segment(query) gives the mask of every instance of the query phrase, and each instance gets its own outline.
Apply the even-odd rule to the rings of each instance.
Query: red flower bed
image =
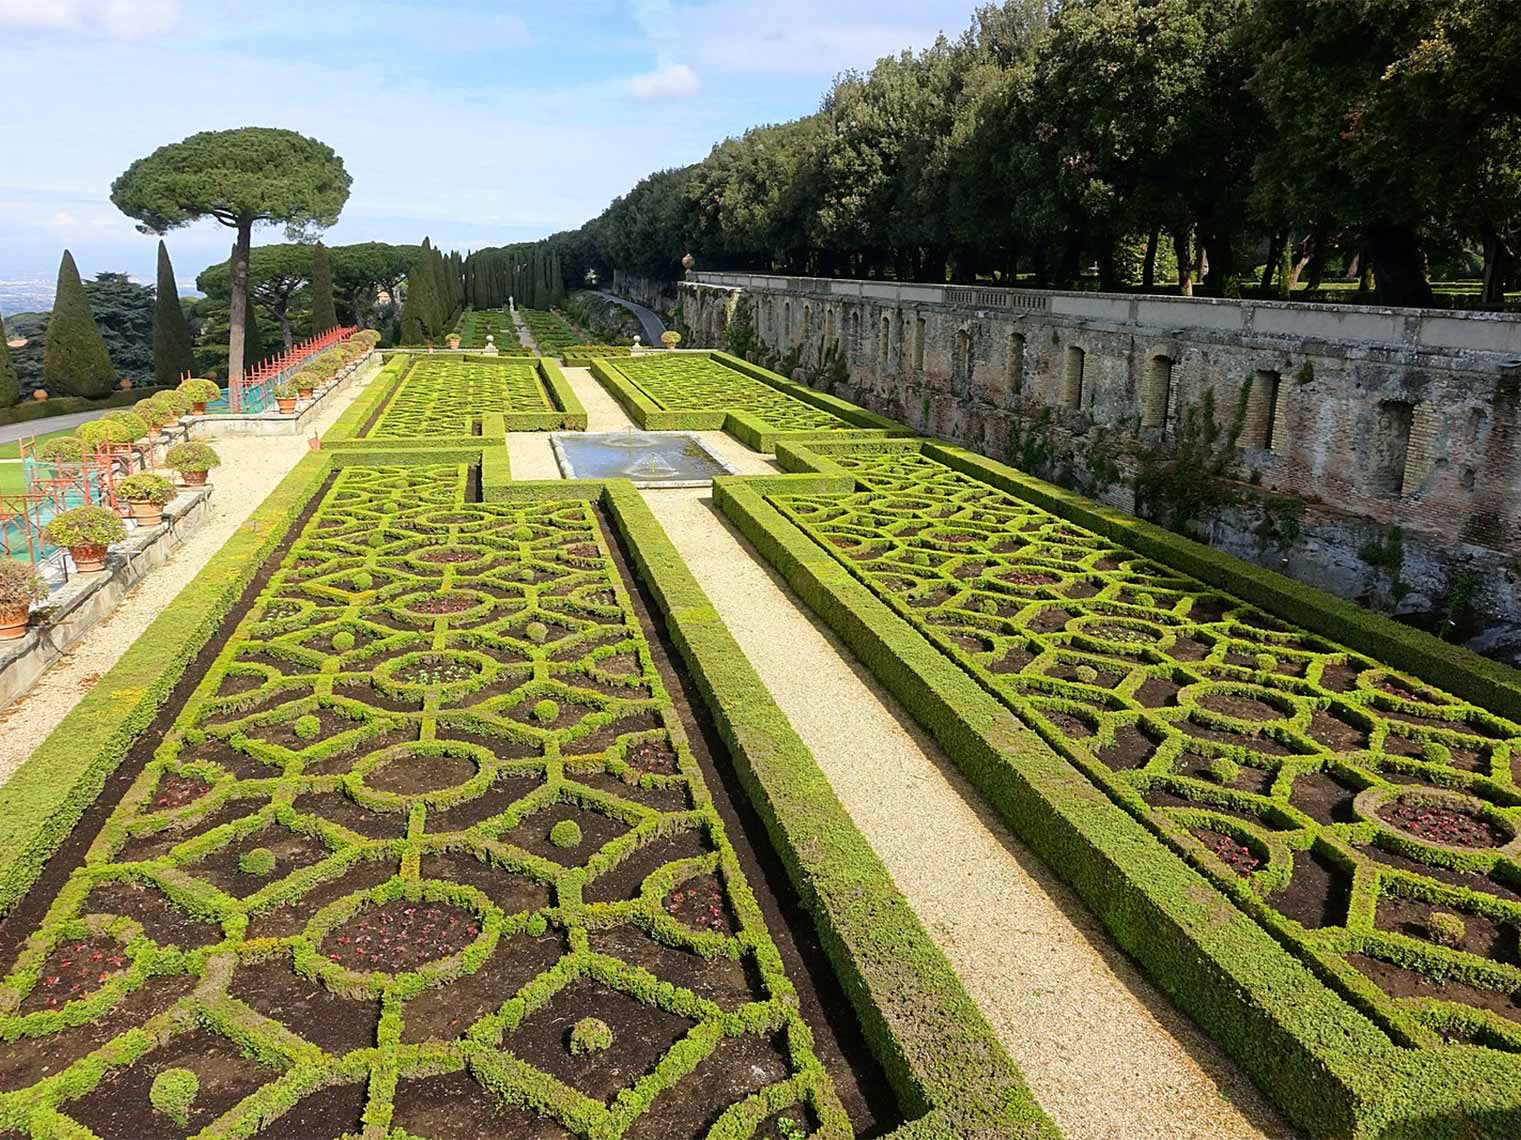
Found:
[[[1380,808],[1379,815],[1383,820],[1421,839],[1445,845],[1469,847],[1491,847],[1503,845],[1510,838],[1501,828],[1474,813],[1453,807],[1411,800],[1399,800]]]
[[[474,913],[453,904],[399,900],[379,906],[367,906],[324,938],[320,950],[332,961],[354,971],[383,971],[397,974],[459,952],[480,934],[480,921]]]
[[[1191,829],[1194,835],[1232,870],[1243,877],[1248,876],[1260,867],[1263,861],[1246,845],[1223,833],[1205,828]]]
[[[668,894],[664,901],[664,909],[679,921],[690,927],[700,930],[708,930],[727,935],[731,930],[726,901],[721,892],[711,880],[698,880],[687,883]]]
[[[154,809],[172,809],[182,807],[206,794],[210,789],[210,785],[195,776],[186,777],[171,773],[165,776],[158,788],[152,802]]]
[[[98,938],[67,941],[54,950],[45,962],[39,982],[22,1006],[22,1012],[60,1007],[97,989],[130,964],[121,945],[113,940]]]

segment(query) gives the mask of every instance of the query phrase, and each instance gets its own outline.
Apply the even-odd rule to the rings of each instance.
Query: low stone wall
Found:
[[[250,435],[259,436],[304,434],[315,420],[327,399],[349,387],[358,378],[370,361],[382,359],[379,350],[373,350],[339,373],[332,381],[316,390],[312,399],[299,401],[293,413],[282,413],[275,409],[257,413],[219,413],[185,417],[183,421],[189,428],[188,438],[201,439],[233,435]]]
[[[111,613],[129,589],[167,558],[209,516],[211,487],[184,490],[165,509],[164,522],[158,526],[133,530],[126,540],[109,548],[106,571],[75,575],[34,611],[33,624],[24,638],[0,644],[0,709],[27,692],[44,671],[97,623]]]
[[[698,344],[719,344],[737,291],[751,298],[758,335],[777,358],[794,352],[802,379],[924,431],[1084,490],[1114,505],[1134,510],[1133,480],[1140,463],[1176,448],[1209,394],[1223,438],[1241,408],[1239,452],[1223,474],[1238,483],[1240,507],[1216,512],[1205,523],[1209,539],[1234,553],[1382,608],[1437,620],[1454,605],[1487,615],[1486,650],[1521,654],[1521,351],[1521,322],[1514,315],[1081,293],[700,273],[682,284],[682,313]]]

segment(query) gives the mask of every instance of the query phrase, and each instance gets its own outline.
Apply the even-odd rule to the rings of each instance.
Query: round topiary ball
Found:
[[[199,1079],[193,1071],[182,1068],[170,1068],[162,1071],[155,1076],[150,1087],[149,1100],[154,1110],[167,1117],[181,1128],[188,1127],[189,1112],[199,1092]]]
[[[1451,948],[1461,947],[1466,939],[1467,932],[1465,921],[1459,915],[1448,912],[1433,910],[1427,920],[1427,937],[1439,945]]]
[[[560,713],[560,709],[557,703],[550,699],[546,698],[538,701],[533,707],[532,714],[536,720],[542,723],[549,723],[557,719]]]
[[[256,847],[245,852],[238,858],[238,867],[241,872],[253,876],[267,876],[275,870],[276,859],[272,851],[265,847]]]
[[[1075,680],[1081,683],[1091,685],[1097,682],[1099,676],[1098,672],[1094,667],[1087,665],[1078,665],[1074,670],[1074,676]]]
[[[529,567],[525,567],[518,571],[517,577],[520,581],[527,582],[533,582],[536,576],[534,570]]]
[[[523,525],[516,528],[513,533],[514,540],[521,542],[530,541],[533,537],[533,531],[529,526]]]
[[[537,644],[541,644],[548,638],[548,628],[543,622],[535,621],[529,623],[525,628],[525,634],[529,640]]]
[[[573,820],[563,820],[558,822],[550,829],[549,836],[550,842],[558,848],[574,848],[582,842],[583,834],[579,825]]]
[[[305,741],[313,740],[320,734],[321,726],[318,716],[306,714],[297,718],[293,726],[293,730],[298,739]]]
[[[1225,785],[1233,784],[1240,778],[1241,768],[1239,764],[1225,757],[1216,757],[1209,764],[1209,773],[1216,782]]]
[[[358,572],[353,575],[352,580],[354,587],[359,590],[368,590],[372,588],[374,583],[373,576],[367,572]]]
[[[613,1033],[609,1026],[601,1020],[593,1017],[580,1019],[573,1027],[570,1034],[569,1043],[570,1052],[577,1057],[607,1050],[613,1044]]]
[[[353,648],[355,644],[355,637],[353,633],[348,631],[339,631],[333,635],[331,642],[333,649],[339,652],[345,652]]]
[[[1278,664],[1277,659],[1274,655],[1267,653],[1260,653],[1254,656],[1254,664],[1257,670],[1264,672],[1275,672]]]

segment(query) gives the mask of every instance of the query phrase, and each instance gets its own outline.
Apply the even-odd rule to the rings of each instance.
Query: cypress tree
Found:
[[[7,407],[17,402],[20,398],[20,383],[14,364],[11,358],[4,327],[3,314],[0,314],[0,407]]]
[[[311,323],[313,335],[320,335],[338,326],[333,291],[333,283],[328,250],[319,240],[313,250],[312,257],[312,273],[310,286],[312,295],[311,308]]]
[[[432,326],[434,303],[431,286],[434,278],[431,262],[432,252],[429,240],[425,238],[416,264],[407,278],[406,291],[401,320],[401,343],[411,345],[424,344],[432,334]]]
[[[99,399],[109,394],[114,386],[115,370],[104,340],[95,323],[81,279],[71,253],[65,249],[60,266],[54,306],[49,320],[44,352],[43,383],[50,394],[72,395]]]
[[[165,243],[161,240],[158,246],[157,282],[153,328],[153,353],[155,381],[161,385],[176,384],[183,374],[194,371],[191,333],[180,302],[173,270]]]

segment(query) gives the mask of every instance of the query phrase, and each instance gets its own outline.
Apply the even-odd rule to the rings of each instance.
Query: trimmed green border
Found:
[[[724,430],[757,452],[774,453],[782,444],[815,441],[854,441],[918,436],[915,431],[837,398],[796,383],[725,353],[712,351],[696,355],[713,360],[765,384],[794,399],[839,418],[854,427],[842,430],[779,430],[749,413],[730,409],[672,410],[662,407],[619,369],[619,361],[626,358],[592,360],[589,367],[594,377],[605,387],[639,428],[650,431]]]
[[[1031,731],[1003,705],[765,500],[772,493],[839,493],[854,489],[855,478],[829,459],[829,445],[783,448],[778,456],[791,475],[715,480],[715,498],[726,515],[936,739],[1021,838],[1076,889],[1118,942],[1177,1004],[1213,1036],[1292,1121],[1321,1137],[1512,1138],[1521,1132],[1521,1058],[1483,1048],[1402,1049],[1301,962]],[[922,450],[988,482],[1086,526],[1102,509],[969,452],[920,440],[876,445],[877,450]],[[1258,576],[1278,577],[1217,552],[1204,551],[1221,576],[1235,572],[1232,562]],[[1112,512],[1110,537],[1127,544],[1136,521]],[[1149,556],[1168,562],[1163,552],[1184,541],[1162,530]],[[1215,584],[1234,590],[1234,580],[1223,576]],[[1063,509],[1073,500],[1089,514]]]
[[[254,514],[0,791],[0,914],[23,897],[163,702],[332,472],[348,466],[481,462],[485,500],[580,497],[599,499],[630,548],[636,571],[650,586],[660,613],[735,759],[741,781],[817,928],[823,946],[910,1121],[892,1132],[889,1140],[1056,1140],[1061,1134],[1037,1104],[1018,1069],[838,799],[817,762],[776,705],[638,493],[627,480],[511,482],[505,450],[478,436],[468,446],[319,452],[304,457]]]
[[[586,430],[589,417],[556,362],[550,358],[506,357],[510,361],[533,362],[541,384],[558,410],[482,414],[482,435],[460,436],[430,436],[417,439],[371,438],[360,435],[373,416],[396,396],[415,360],[427,354],[400,352],[391,355],[364,396],[343,413],[323,437],[323,446],[351,450],[378,450],[401,451],[423,448],[478,447],[484,444],[505,445],[505,434],[510,431]],[[489,362],[503,358],[481,357]],[[468,353],[458,359],[473,359]]]

